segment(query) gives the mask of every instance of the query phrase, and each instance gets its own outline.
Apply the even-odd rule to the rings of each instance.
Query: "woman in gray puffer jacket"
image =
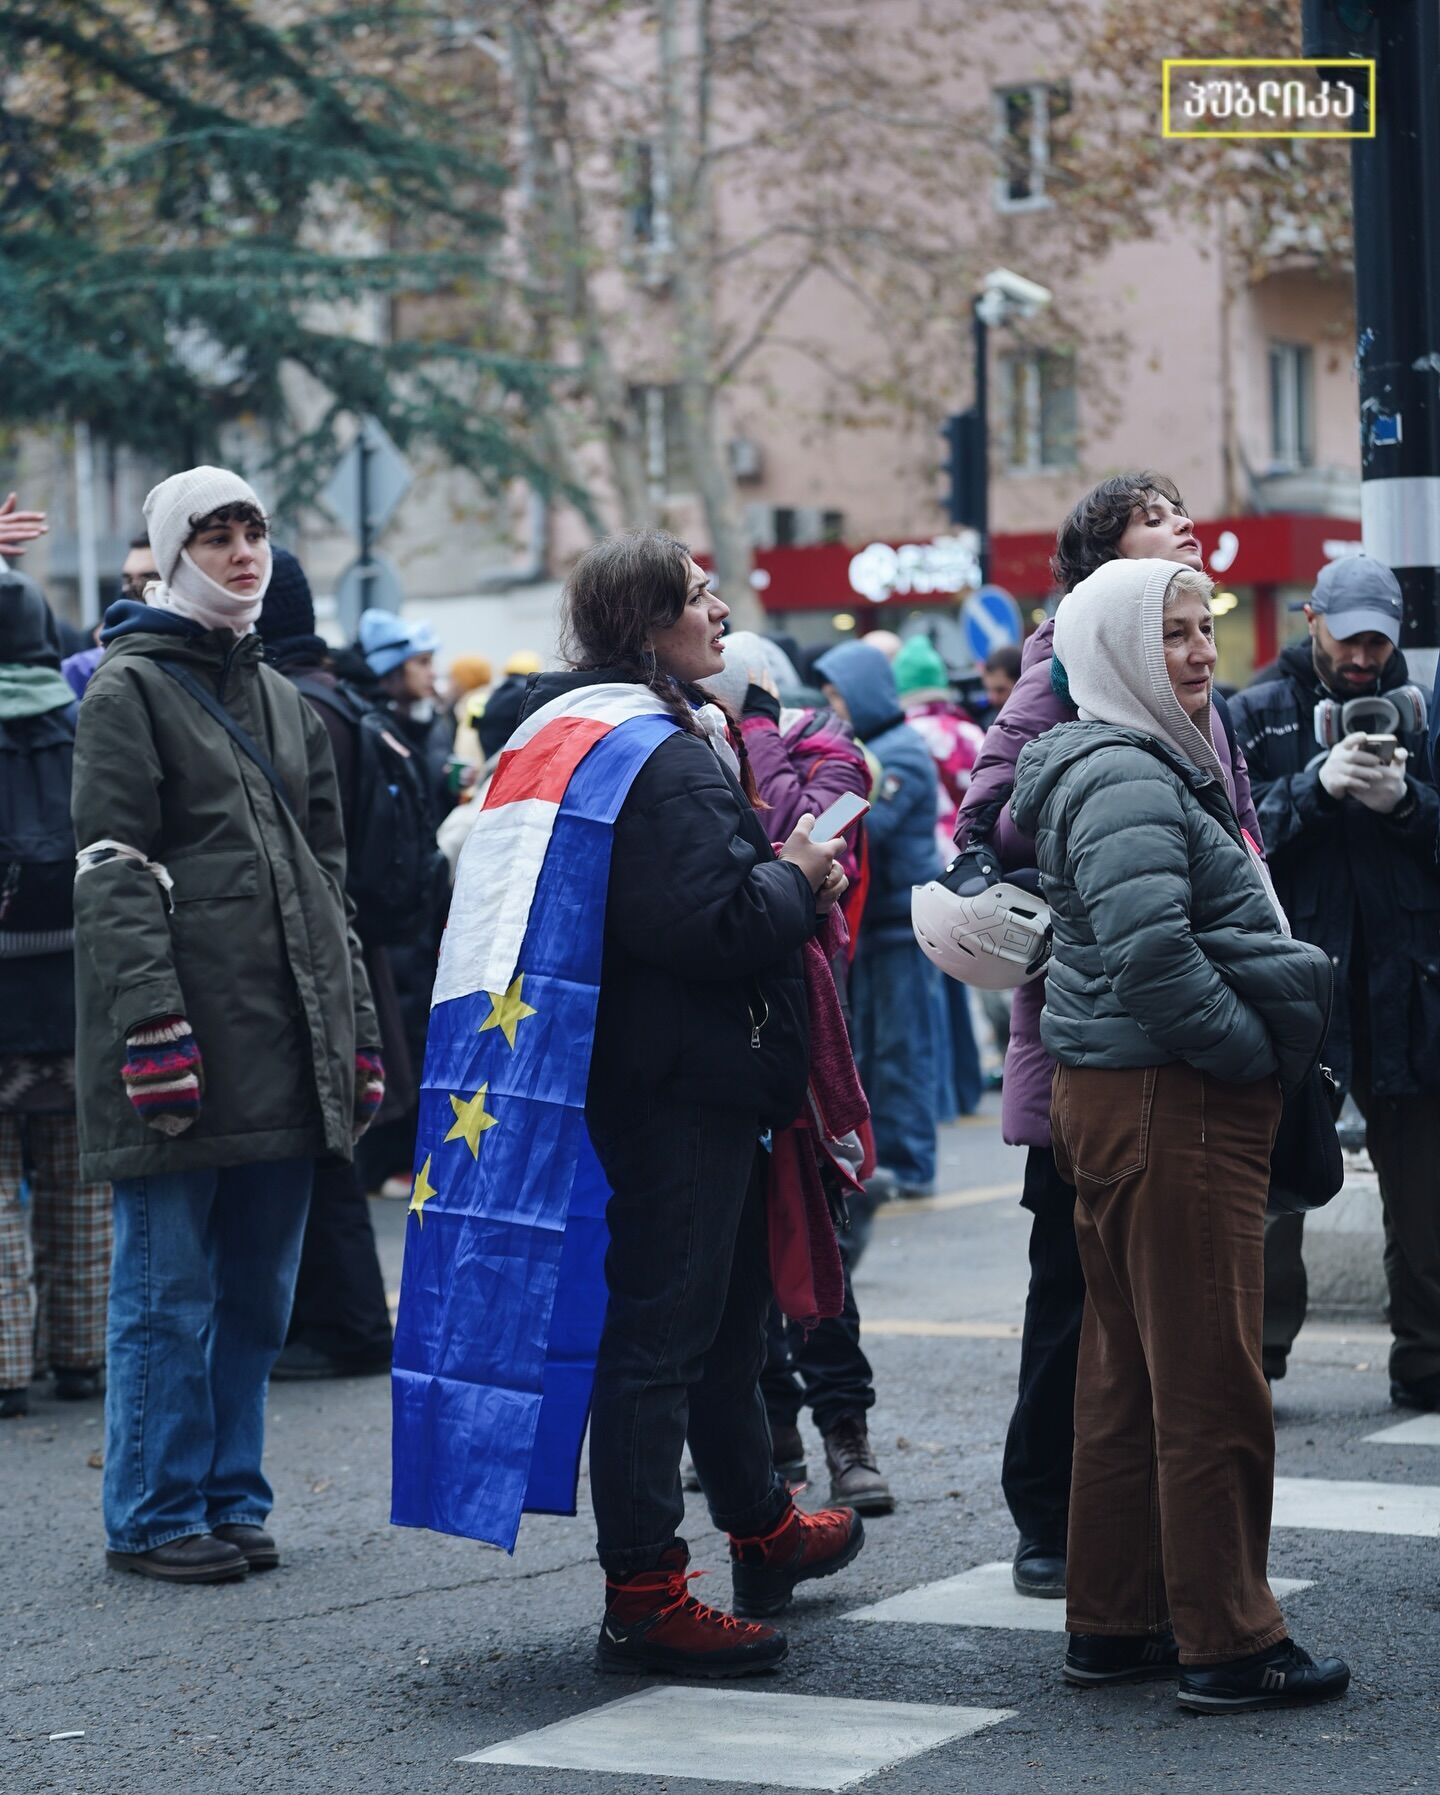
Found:
[[[1273,1421],[1262,1367],[1263,1233],[1270,1153],[1284,1090],[1301,1083],[1319,1055],[1329,1014],[1331,969],[1324,953],[1292,939],[1257,851],[1237,822],[1208,727],[1215,647],[1206,578],[1172,561],[1111,561],[1061,602],[1054,645],[1082,720],[1058,726],[1022,751],[1010,806],[1017,825],[1034,836],[1055,938],[1040,1034],[1057,1065],[1050,1115],[1058,1165],[1077,1187],[1076,1232],[1087,1288],[1077,1385],[1067,1578],[1067,1680],[1084,1685],[1179,1674],[1181,1705],[1214,1712],[1340,1695],[1350,1673],[1337,1659],[1316,1664],[1290,1640],[1266,1578],[1274,1461]]]

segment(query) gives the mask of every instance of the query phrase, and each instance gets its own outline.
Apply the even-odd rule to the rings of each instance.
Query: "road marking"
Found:
[[[1440,1446],[1440,1414],[1426,1413],[1366,1436],[1366,1442],[1400,1446],[1407,1445]]]
[[[917,1198],[883,1202],[876,1210],[876,1219],[892,1219],[902,1216],[933,1213],[986,1204],[1008,1198],[1018,1198],[1023,1192],[1023,1184],[1012,1182],[999,1184]]]
[[[726,1689],[665,1686],[653,1688],[464,1756],[459,1762],[518,1765],[643,1776],[680,1777],[805,1789],[841,1791],[882,1770],[1011,1718],[1016,1710],[756,1693]]]
[[[1440,1488],[1414,1485],[1276,1477],[1272,1523],[1273,1528],[1328,1530],[1440,1538]]]
[[[847,1613],[844,1620],[1064,1633],[1066,1601],[1059,1598],[1041,1599],[1021,1595],[1014,1589],[1009,1560],[980,1565],[962,1574],[914,1588],[875,1604]],[[1312,1586],[1310,1581],[1272,1577],[1269,1585],[1278,1599],[1293,1595]]]
[[[1022,1331],[1020,1323],[945,1321],[905,1318],[874,1319],[862,1317],[862,1330],[866,1336],[882,1336],[936,1338],[1020,1340]]]

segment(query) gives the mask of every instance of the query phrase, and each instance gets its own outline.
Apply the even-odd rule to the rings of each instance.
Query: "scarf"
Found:
[[[76,694],[60,672],[48,667],[13,663],[0,665],[0,721],[14,721],[62,708],[75,702]]]
[[[728,721],[725,714],[718,705],[712,702],[695,707],[695,716],[713,751],[738,782],[741,777],[741,769],[738,757],[730,741]]]
[[[150,585],[145,592],[146,602],[159,608],[171,610],[190,618],[209,629],[230,629],[237,636],[248,634],[254,629],[273,570],[273,558],[267,555],[266,570],[256,591],[244,598],[232,593],[205,574],[186,551],[182,550],[171,581]]]

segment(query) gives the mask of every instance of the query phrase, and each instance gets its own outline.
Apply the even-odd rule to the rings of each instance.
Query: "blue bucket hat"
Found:
[[[440,651],[440,640],[429,623],[423,620],[407,620],[398,613],[372,608],[363,612],[359,620],[358,645],[372,673],[380,679],[410,658]]]

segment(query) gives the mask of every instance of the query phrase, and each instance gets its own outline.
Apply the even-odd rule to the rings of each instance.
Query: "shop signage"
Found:
[[[851,558],[848,570],[850,589],[872,603],[881,604],[896,596],[954,594],[969,591],[980,584],[979,537],[974,531],[966,530],[953,535],[938,536],[927,543],[906,543],[896,546],[874,541]]]

